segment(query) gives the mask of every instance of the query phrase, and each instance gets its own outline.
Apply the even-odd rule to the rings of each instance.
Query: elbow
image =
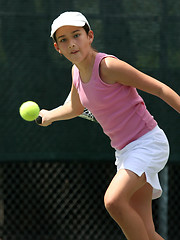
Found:
[[[82,106],[80,107],[79,107],[75,109],[74,110],[74,114],[77,116],[81,115],[84,111],[84,107]]]
[[[84,111],[84,107],[80,109],[79,110],[77,113],[78,116],[82,114]]]
[[[156,91],[154,95],[155,95],[160,98],[163,99],[164,99],[165,93],[165,89],[166,89],[164,85],[163,85],[159,87]]]

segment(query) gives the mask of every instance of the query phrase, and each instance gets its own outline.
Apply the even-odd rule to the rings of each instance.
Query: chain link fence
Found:
[[[100,240],[111,240],[126,239],[118,226],[111,218],[108,214],[105,209],[103,200],[105,191],[109,184],[116,170],[112,162],[97,163],[87,162],[78,162],[69,163],[65,162],[37,163],[5,163],[0,165],[1,179],[1,211],[0,215],[1,235],[3,240],[75,240]],[[178,212],[180,205],[178,197],[176,193],[179,187],[179,174],[180,166],[176,167],[172,164],[169,168],[169,176],[175,173],[177,177],[169,178],[168,213],[168,226],[164,226],[165,211],[159,212],[162,208],[160,199],[153,201],[153,209],[154,219],[157,231],[169,235],[169,240],[180,240],[179,223],[180,214]]]

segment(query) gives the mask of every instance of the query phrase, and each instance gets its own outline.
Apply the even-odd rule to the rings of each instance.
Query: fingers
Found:
[[[52,123],[51,119],[50,121],[50,116],[48,115],[50,115],[48,110],[44,110],[44,109],[40,111],[39,115],[36,119],[35,121],[38,125],[46,127],[47,126],[51,125]]]
[[[38,125],[42,124],[42,117],[39,115],[35,120],[35,121]]]

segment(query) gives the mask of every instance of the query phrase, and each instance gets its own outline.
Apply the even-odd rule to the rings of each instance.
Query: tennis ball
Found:
[[[20,115],[24,120],[29,121],[33,121],[38,117],[40,109],[37,103],[36,103],[32,101],[28,101],[26,102],[25,102],[20,106],[19,111]]]

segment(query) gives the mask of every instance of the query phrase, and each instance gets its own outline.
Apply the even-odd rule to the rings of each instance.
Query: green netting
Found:
[[[134,1],[113,1],[113,5],[110,1],[94,1],[89,2],[77,0],[71,1],[45,1],[40,0],[28,1],[4,1],[0,0],[0,43],[1,103],[1,136],[0,141],[1,147],[0,156],[1,160],[13,159],[17,160],[22,159],[40,159],[83,158],[85,153],[89,159],[114,159],[113,152],[109,145],[109,140],[103,133],[99,126],[80,119],[57,123],[53,126],[45,129],[40,128],[31,123],[24,122],[19,116],[18,109],[22,102],[29,100],[34,100],[43,108],[51,109],[63,103],[70,89],[71,83],[71,64],[54,50],[52,42],[49,36],[50,32],[50,26],[53,20],[59,13],[69,10],[77,10],[83,12],[87,17],[95,33],[94,47],[98,50],[113,54],[145,72],[161,80],[179,92],[179,80],[180,72],[179,68],[180,56],[180,17],[178,11],[179,1],[164,1],[156,3],[138,0]],[[168,135],[171,146],[171,160],[179,160],[179,147],[178,114],[163,102],[155,97],[142,93],[148,108]]]

